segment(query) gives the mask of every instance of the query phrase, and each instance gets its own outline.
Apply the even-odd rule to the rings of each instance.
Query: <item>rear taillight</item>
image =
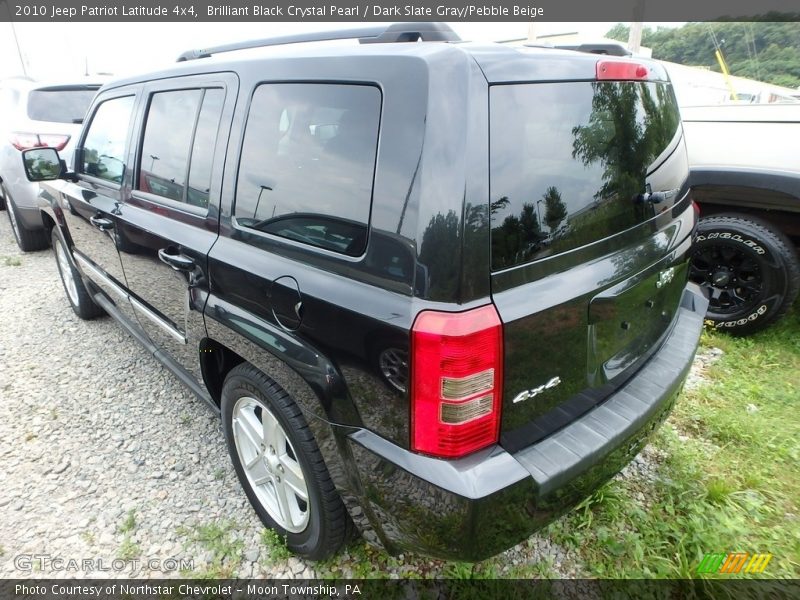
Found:
[[[501,320],[493,304],[460,313],[425,311],[419,314],[412,328],[411,345],[411,445],[413,450],[438,457],[457,458],[498,442],[501,409],[503,348]]]
[[[48,147],[52,147],[59,151],[63,150],[70,138],[70,135],[48,134],[42,134],[19,132],[10,133],[10,142],[17,150],[21,151],[33,148]]]
[[[643,64],[629,61],[609,60],[601,60],[596,65],[596,80],[615,80],[619,81],[634,80],[636,81],[647,80],[649,75],[649,69]]]

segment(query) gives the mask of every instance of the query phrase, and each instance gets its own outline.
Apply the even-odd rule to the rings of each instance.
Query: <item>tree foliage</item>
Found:
[[[715,50],[712,33],[716,36],[731,74],[783,86],[797,88],[800,84],[800,22],[757,21],[753,22],[728,22],[688,23],[679,28],[643,28],[642,45],[653,49],[653,58],[693,66],[703,66],[719,72],[720,68],[714,54]],[[629,29],[625,24],[616,24],[605,37],[627,42]]]

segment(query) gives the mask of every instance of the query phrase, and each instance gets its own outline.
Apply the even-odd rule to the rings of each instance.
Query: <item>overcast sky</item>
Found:
[[[84,75],[87,61],[89,74],[104,72],[120,75],[152,70],[173,62],[182,51],[236,41],[307,31],[375,25],[375,23],[286,23],[253,22],[249,23],[16,23],[14,27],[29,76],[39,80],[68,79]],[[528,22],[510,23],[449,23],[464,40],[493,41],[527,37]],[[0,78],[23,74],[10,22],[2,22],[0,26]],[[536,23],[536,35],[579,32],[589,38],[600,38],[615,23]]]

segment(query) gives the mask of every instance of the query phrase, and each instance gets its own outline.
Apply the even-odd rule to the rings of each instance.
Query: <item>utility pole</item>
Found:
[[[633,18],[634,20],[630,24],[628,44],[628,50],[635,54],[640,51],[641,45],[644,10],[644,0],[638,0],[634,8]]]
[[[529,23],[527,41],[529,43],[535,43],[537,38],[536,31],[536,23],[534,22]]]
[[[27,70],[23,56],[21,50],[13,21],[9,21],[12,33],[15,43],[19,59],[23,72],[24,76],[28,76]]]

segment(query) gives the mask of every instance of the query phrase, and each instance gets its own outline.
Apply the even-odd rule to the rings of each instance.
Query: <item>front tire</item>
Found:
[[[749,215],[723,214],[701,219],[692,253],[689,279],[705,288],[709,296],[707,318],[715,328],[737,335],[748,335],[763,329],[784,315],[797,297],[800,286],[800,261],[790,240],[770,223]]]
[[[59,272],[67,297],[73,310],[78,317],[85,320],[90,320],[105,313],[94,301],[85,286],[76,268],[72,263],[65,243],[61,239],[55,226],[51,233],[51,240]]]
[[[221,409],[226,442],[239,480],[249,500],[262,522],[285,539],[289,550],[310,560],[321,560],[335,553],[350,534],[350,521],[340,497],[332,482],[312,433],[299,408],[289,395],[273,381],[249,364],[244,363],[231,370],[223,385]]]

